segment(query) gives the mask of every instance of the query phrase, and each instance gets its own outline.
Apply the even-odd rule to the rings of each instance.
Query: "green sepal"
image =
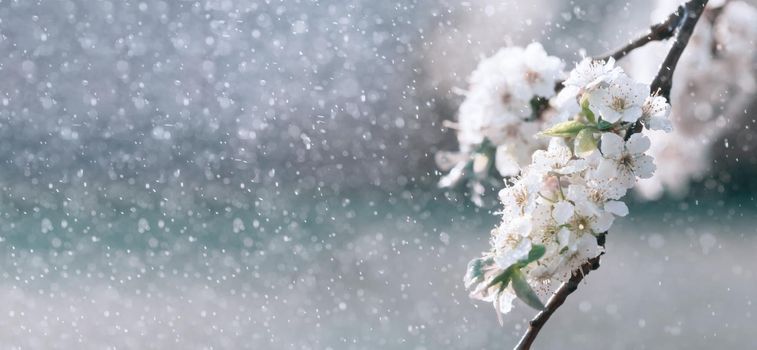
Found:
[[[594,135],[595,130],[590,129],[592,128],[587,128],[580,131],[577,135],[574,141],[574,153],[578,156],[584,156],[589,154],[597,148],[597,140]]]
[[[519,269],[515,269],[511,276],[513,289],[515,292],[516,296],[529,306],[540,311],[545,309],[545,307],[539,298],[533,290],[526,280],[524,275]]]
[[[535,261],[542,257],[546,253],[546,249],[544,245],[533,244],[529,252],[527,257],[522,259],[517,262],[518,268],[524,267],[530,263]]]
[[[493,279],[486,288],[489,288],[498,284],[502,283],[500,287],[500,291],[507,287],[512,277],[513,272],[517,269],[514,264],[506,269],[500,274]]]
[[[596,118],[594,114],[590,109],[589,107],[588,94],[584,94],[584,98],[583,96],[581,102],[582,113],[586,118],[592,124],[596,122]]]
[[[466,273],[464,277],[464,282],[467,288],[476,283],[481,281],[484,277],[484,273],[483,269],[484,265],[484,258],[476,258],[469,262],[466,269]]]
[[[612,129],[614,126],[615,125],[604,120],[600,119],[597,123],[597,127],[600,131],[604,131]]]
[[[576,136],[582,129],[586,128],[586,124],[574,120],[571,120],[559,123],[548,129],[540,133],[548,136],[563,137],[571,137]]]

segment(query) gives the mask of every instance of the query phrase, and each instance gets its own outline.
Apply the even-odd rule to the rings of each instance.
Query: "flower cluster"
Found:
[[[620,200],[638,179],[651,177],[655,169],[652,157],[646,154],[651,141],[636,128],[642,125],[648,129],[668,131],[671,127],[667,118],[670,108],[665,99],[650,92],[649,86],[634,81],[610,60],[605,62],[586,59],[577,65],[564,82],[564,87],[552,102],[561,115],[570,115],[566,120],[542,131],[540,135],[550,137],[547,149],[534,151],[531,160],[499,195],[503,204],[501,224],[492,231],[490,251],[470,262],[464,280],[472,298],[493,302],[498,314],[509,312],[516,297],[535,308],[543,308],[539,295],[549,291],[554,282],[566,282],[577,269],[602,253],[601,237],[608,231],[616,217],[628,215],[628,207]]]
[[[449,124],[458,131],[458,140],[460,144],[460,153],[441,152],[436,156],[439,167],[450,172],[440,180],[440,187],[451,187],[467,176],[479,180],[488,176],[493,165],[501,176],[508,177],[518,175],[522,167],[529,163],[531,154],[546,145],[536,135],[543,125],[544,120],[539,118],[539,110],[547,104],[547,100],[553,96],[556,83],[563,75],[564,64],[559,58],[547,55],[540,43],[533,43],[524,48],[518,47],[504,48],[491,57],[482,60],[469,79],[470,86],[459,109],[458,124]],[[481,193],[483,188],[473,192]]]

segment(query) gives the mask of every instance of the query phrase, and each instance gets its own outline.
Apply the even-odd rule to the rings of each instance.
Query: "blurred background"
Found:
[[[495,207],[478,208],[468,200],[464,190],[440,191],[434,153],[457,148],[454,132],[443,127],[442,120],[453,120],[462,98],[453,90],[466,87],[466,78],[480,59],[502,46],[541,41],[549,53],[571,62],[618,47],[648,27],[659,4],[649,1],[407,1],[228,1],[18,1],[2,0],[0,6],[0,342],[8,348],[271,349],[471,349],[512,347],[533,311],[520,303],[500,327],[491,306],[469,300],[461,282],[466,262],[488,248],[489,231],[499,222]],[[704,149],[706,169],[692,177],[689,189],[662,194],[653,202],[630,196],[631,215],[616,222],[601,269],[593,273],[548,324],[536,344],[544,349],[747,348],[754,345],[757,238],[755,104],[753,94],[728,113],[712,108],[722,130]],[[731,89],[708,95],[693,95],[681,105],[731,105]]]

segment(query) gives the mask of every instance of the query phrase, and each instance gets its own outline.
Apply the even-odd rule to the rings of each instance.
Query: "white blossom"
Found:
[[[644,154],[650,147],[650,143],[649,139],[641,134],[633,134],[627,142],[624,142],[622,138],[616,134],[612,133],[604,133],[601,138],[601,150],[603,157],[600,161],[597,171],[597,175],[604,178],[611,178],[618,182],[621,186],[628,188],[632,187],[635,183],[637,176],[641,178],[648,178],[653,174],[655,167],[651,156]]]
[[[672,131],[672,124],[669,118],[671,108],[664,97],[660,96],[647,96],[642,106],[642,114],[641,118],[648,129],[655,130],[661,130],[667,132]]]
[[[630,122],[634,122],[642,116],[642,107],[646,98],[649,94],[649,88],[644,84],[635,82],[625,75],[621,75],[606,87],[601,87],[590,93],[588,100],[591,110],[597,112],[606,121],[612,123],[619,121]]]
[[[543,172],[550,171],[561,175],[571,174],[582,170],[587,167],[586,161],[582,159],[573,159],[573,154],[562,139],[558,138],[552,138],[550,142],[547,150],[538,150],[532,154],[532,168]]]
[[[499,197],[504,206],[503,213],[505,217],[513,217],[530,214],[536,208],[537,200],[539,197],[539,190],[541,186],[541,179],[535,176],[526,175],[517,180],[512,186],[506,187],[499,192]]]
[[[520,145],[513,143],[522,132],[514,132],[497,146],[495,163],[501,173],[521,174],[500,192],[502,222],[491,234],[491,251],[485,254],[488,264],[477,277],[474,284],[467,274],[465,285],[472,289],[471,297],[492,302],[498,314],[509,312],[516,297],[512,285],[501,284],[513,276],[524,276],[529,286],[537,286],[542,295],[555,282],[565,282],[584,264],[604,251],[597,238],[610,229],[616,218],[628,215],[629,210],[622,198],[638,179],[650,177],[655,169],[652,158],[645,153],[650,147],[650,140],[641,133],[633,133],[625,142],[626,125],[603,125],[590,117],[597,116],[610,123],[643,121],[649,130],[670,130],[668,118],[669,106],[663,97],[651,96],[648,87],[631,79],[610,60],[603,62],[584,60],[571,72],[563,93],[549,102],[566,123],[543,135],[559,135],[550,138],[546,149],[533,150],[529,165],[519,165],[513,154]],[[586,96],[589,102],[581,108],[578,96]],[[534,298],[526,298],[533,307]]]
[[[517,175],[523,166],[528,163],[533,152],[537,149],[542,146],[542,141],[535,139],[540,127],[539,123],[533,122],[521,122],[508,125],[502,132],[498,133],[503,139],[495,139],[498,143],[495,155],[495,166],[500,175],[508,177]]]
[[[563,83],[566,87],[571,86],[587,90],[591,90],[603,84],[607,84],[613,82],[622,71],[619,67],[615,67],[615,60],[610,57],[607,61],[595,60],[588,58],[584,58],[570,73],[568,78]]]
[[[563,74],[564,63],[558,57],[550,56],[547,54],[540,43],[531,43],[524,49],[520,62],[521,67],[518,68],[511,77],[510,83],[516,96],[523,99],[530,100],[532,97],[537,96],[548,98],[556,94],[554,90],[557,81]]]
[[[550,98],[555,94],[554,89],[556,82],[563,77],[564,64],[559,58],[547,55],[540,43],[532,43],[525,48],[511,47],[501,49],[494,55],[481,61],[469,78],[469,88],[465,94],[465,99],[459,109],[457,124],[447,124],[456,130],[461,151],[456,155],[446,154],[438,158],[440,167],[452,170],[440,182],[440,187],[449,187],[466,178],[463,170],[467,168],[467,164],[477,158],[476,152],[480,152],[481,145],[487,142],[495,149],[494,154],[486,157],[492,157],[497,172],[504,177],[516,176],[530,161],[533,152],[546,146],[544,139],[535,137],[542,128],[546,118],[534,119],[534,112],[531,102],[536,98]],[[488,174],[473,174],[475,182]],[[459,166],[449,164],[450,159],[458,159]]]
[[[755,21],[757,17],[757,9],[751,5],[743,1],[730,1],[723,9],[714,26],[714,34],[719,43],[723,44],[723,50],[726,54],[748,58],[754,57],[755,49],[755,38],[757,38],[757,25]]]
[[[553,124],[566,121],[581,111],[581,108],[578,99],[581,89],[579,86],[567,85],[561,89],[559,93],[550,100],[550,105],[558,111],[557,115],[552,120]]]
[[[604,248],[598,244],[596,238],[591,235],[584,235],[578,236],[571,231],[565,246],[566,250],[559,256],[559,263],[551,273],[557,280],[566,280],[570,278],[572,274],[590,259],[595,258],[603,252]]]

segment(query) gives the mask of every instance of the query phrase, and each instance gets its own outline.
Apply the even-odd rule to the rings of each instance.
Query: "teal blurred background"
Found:
[[[471,301],[461,285],[466,262],[488,248],[488,232],[497,224],[496,207],[476,208],[462,190],[446,192],[436,188],[435,151],[456,149],[453,132],[442,127],[442,120],[453,119],[461,98],[453,93],[481,57],[504,45],[541,40],[550,52],[572,62],[582,48],[592,55],[618,46],[648,26],[652,4],[584,1],[485,2],[254,1],[84,1],[0,2],[0,260],[0,342],[9,348],[300,349],[450,349],[510,348],[534,312],[520,304],[500,327],[491,306]],[[536,344],[545,349],[746,348],[753,346],[755,279],[757,166],[752,102],[712,150],[712,169],[683,196],[666,196],[654,203],[631,200],[631,216],[618,221],[608,239],[608,252],[601,264],[550,322]]]

